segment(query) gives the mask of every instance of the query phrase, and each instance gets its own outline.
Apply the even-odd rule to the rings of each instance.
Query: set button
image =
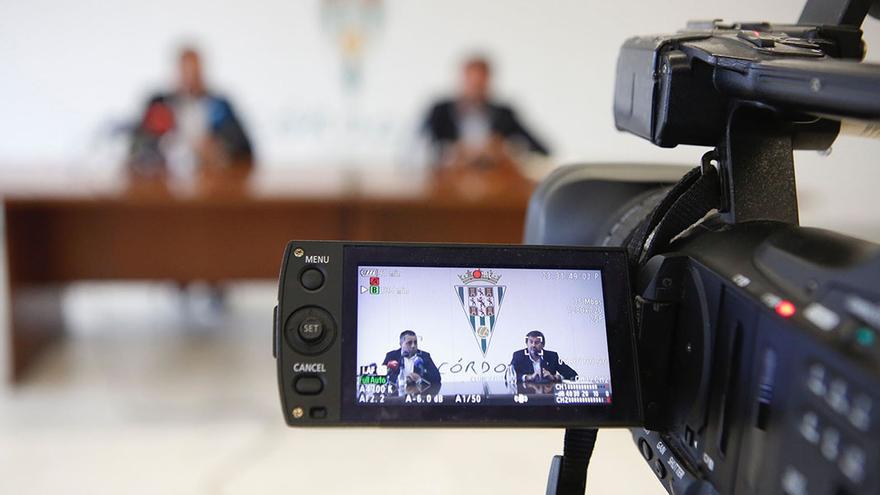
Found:
[[[313,317],[306,317],[298,327],[298,334],[303,340],[309,343],[315,342],[320,340],[324,333],[324,325],[320,318]]]
[[[336,328],[333,318],[326,310],[313,306],[299,309],[289,316],[285,322],[283,331],[286,342],[299,353],[309,355],[315,355],[325,351],[333,342],[336,332]]]

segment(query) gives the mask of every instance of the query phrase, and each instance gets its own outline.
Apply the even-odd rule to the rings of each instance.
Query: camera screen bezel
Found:
[[[632,426],[643,423],[632,317],[632,303],[626,254],[622,248],[585,248],[550,246],[512,246],[361,244],[344,246],[343,255],[341,419],[342,423],[411,426],[574,426]],[[613,395],[611,405],[459,405],[365,405],[357,403],[355,382],[357,342],[358,271],[360,266],[463,267],[522,269],[548,269],[601,270],[610,369]]]

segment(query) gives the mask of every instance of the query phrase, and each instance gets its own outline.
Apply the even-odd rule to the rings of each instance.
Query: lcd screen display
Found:
[[[518,405],[587,406],[603,407],[612,404],[612,397],[605,304],[601,270],[357,265],[356,373],[355,404],[364,407],[399,405],[418,407]]]

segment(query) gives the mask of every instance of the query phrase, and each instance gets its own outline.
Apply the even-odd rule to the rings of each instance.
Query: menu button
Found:
[[[303,287],[308,290],[313,291],[320,289],[323,285],[325,280],[324,274],[318,268],[307,268],[301,275],[300,280]]]

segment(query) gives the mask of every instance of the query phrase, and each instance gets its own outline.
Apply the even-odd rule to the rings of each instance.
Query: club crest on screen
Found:
[[[501,276],[491,271],[485,272],[475,268],[458,277],[466,284],[477,282],[489,283],[489,285],[456,285],[455,289],[463,308],[466,317],[484,359],[488,351],[494,329],[506,291],[506,286],[496,285]]]

